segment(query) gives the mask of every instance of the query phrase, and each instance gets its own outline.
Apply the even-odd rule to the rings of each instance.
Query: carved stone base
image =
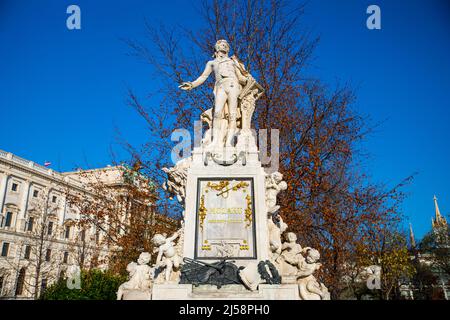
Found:
[[[125,290],[123,294],[122,300],[151,300],[151,297],[152,295],[150,291],[134,290]]]
[[[154,284],[152,298],[154,300],[298,300],[300,299],[298,287],[296,284],[289,284],[271,285],[263,284],[259,285],[258,290],[251,292],[241,285],[224,285],[221,289],[217,289],[216,286],[204,285],[197,287],[190,284]]]

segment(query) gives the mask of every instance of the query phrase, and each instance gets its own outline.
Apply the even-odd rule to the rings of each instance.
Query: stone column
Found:
[[[8,176],[7,174],[2,172],[1,174],[0,172],[0,214],[4,213],[3,212],[3,207],[6,196],[7,182],[9,178],[9,174]]]
[[[24,185],[24,193],[22,196],[22,198],[20,206],[21,213],[21,217],[25,218],[26,212],[28,206],[28,202],[29,194],[31,186],[31,181],[27,179]]]
[[[65,195],[62,196],[62,200],[63,206],[62,204],[62,209],[58,211],[58,225],[61,226],[63,225],[65,219],[67,208],[67,196]]]

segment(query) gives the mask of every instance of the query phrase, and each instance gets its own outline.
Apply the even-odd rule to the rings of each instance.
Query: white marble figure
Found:
[[[242,85],[246,84],[248,78],[244,76],[241,64],[235,59],[229,57],[230,46],[226,40],[218,40],[215,45],[214,60],[207,62],[204,72],[193,82],[183,82],[179,87],[184,90],[190,90],[204,83],[210,74],[214,71],[215,77],[214,95],[215,97],[212,142],[212,146],[223,146],[224,144],[231,146],[237,130],[238,99],[241,93]],[[227,120],[227,124],[226,133],[223,129],[222,120]],[[226,135],[226,141],[221,140]]]
[[[208,127],[204,134],[203,138],[202,138],[201,142],[203,146],[207,146],[211,144],[213,137],[212,138],[213,117],[212,115],[213,109],[211,108],[202,113],[200,117],[201,121],[206,124],[207,124]],[[227,120],[225,119],[219,119],[221,120],[216,119],[215,121],[215,125],[218,129],[217,132],[222,135],[217,139],[220,141],[225,141],[227,130]]]
[[[319,252],[315,249],[309,248],[305,248],[301,251],[306,253],[306,259],[302,254],[290,255],[284,255],[283,257],[285,262],[297,267],[298,270],[296,274],[300,297],[304,300],[330,300],[330,295],[327,289],[323,283],[319,283],[317,279],[313,275],[315,271],[319,270],[321,266],[319,262],[320,256]]]
[[[166,236],[161,234],[156,234],[152,240],[154,245],[158,247],[155,251],[158,255],[156,261],[156,267],[164,269],[164,278],[165,282],[169,282],[171,279],[172,272],[174,268],[178,269],[181,263],[181,259],[177,251],[174,241],[179,235],[177,231],[171,236],[166,238]]]
[[[251,129],[251,121],[253,113],[255,109],[256,101],[262,94],[263,93],[259,90],[257,89],[253,89],[249,91],[249,92],[241,101],[240,109],[241,113],[241,123],[242,131]]]
[[[212,141],[212,131],[211,133],[212,127],[212,109],[210,108],[202,113],[200,117],[201,121],[207,125],[208,127],[205,132],[203,137],[201,141],[202,145],[207,146],[205,145],[209,145]]]
[[[188,169],[191,164],[191,158],[184,158],[176,163],[175,167],[169,168],[161,168],[167,175],[167,179],[162,186],[164,190],[168,191],[170,195],[175,195],[178,201],[182,204],[184,203],[186,194],[187,172]]]
[[[280,206],[277,203],[277,197],[280,192],[287,189],[287,183],[283,179],[283,175],[279,172],[273,172],[273,173],[266,175],[265,183],[266,193],[266,205],[268,212],[268,214],[272,214],[279,210]]]
[[[129,280],[119,286],[117,294],[117,300],[125,299],[126,300],[135,298],[140,299],[144,298],[150,301],[151,295],[152,280],[154,276],[154,268],[151,268],[148,264],[151,259],[150,253],[144,252],[140,254],[137,262],[132,262],[127,265],[127,271],[129,274]]]
[[[285,234],[285,238],[286,242],[283,243],[281,247],[281,253],[277,261],[280,259],[288,260],[295,259],[295,256],[304,252],[304,250],[301,246],[301,245],[297,243],[297,238],[296,234],[292,232],[289,232]]]
[[[286,223],[284,223],[281,217],[277,214],[273,217],[269,217],[268,219],[269,245],[270,251],[272,254],[272,260],[276,260],[280,256],[282,248],[282,235],[288,227]]]

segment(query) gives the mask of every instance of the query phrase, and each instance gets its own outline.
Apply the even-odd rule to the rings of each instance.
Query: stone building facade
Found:
[[[105,168],[90,170],[87,175],[81,175],[80,171],[61,173],[4,151],[0,150],[0,298],[26,299],[38,297],[42,290],[77,266],[84,268],[96,267],[102,269],[107,269],[109,255],[113,249],[102,237],[106,237],[95,225],[85,226],[82,230],[76,222],[80,219],[80,212],[67,200],[67,195],[73,192],[89,198],[93,196],[87,187],[86,180],[98,171],[105,183],[117,186],[125,183],[119,167],[109,166]]]

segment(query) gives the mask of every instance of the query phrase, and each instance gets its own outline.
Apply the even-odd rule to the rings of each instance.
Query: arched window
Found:
[[[29,216],[28,221],[26,225],[26,231],[32,232],[33,231],[34,223],[34,217],[30,217]]]
[[[6,214],[5,220],[4,227],[11,227],[13,220],[13,213],[9,211]]]
[[[71,233],[71,225],[66,225],[65,228],[64,238],[66,239],[70,239]]]
[[[23,294],[24,284],[25,280],[26,270],[25,268],[21,268],[18,275],[16,285],[15,295],[17,296]]]
[[[4,212],[0,213],[1,227],[8,229],[8,228],[12,229],[15,227],[15,223],[17,218],[18,208],[15,204],[10,203],[6,203],[5,205]]]
[[[74,221],[71,219],[67,219],[64,223],[64,229],[63,238],[67,240],[69,240],[73,239],[73,237]]]
[[[43,278],[41,281],[41,286],[40,291],[41,295],[47,288],[48,281],[47,278]]]

